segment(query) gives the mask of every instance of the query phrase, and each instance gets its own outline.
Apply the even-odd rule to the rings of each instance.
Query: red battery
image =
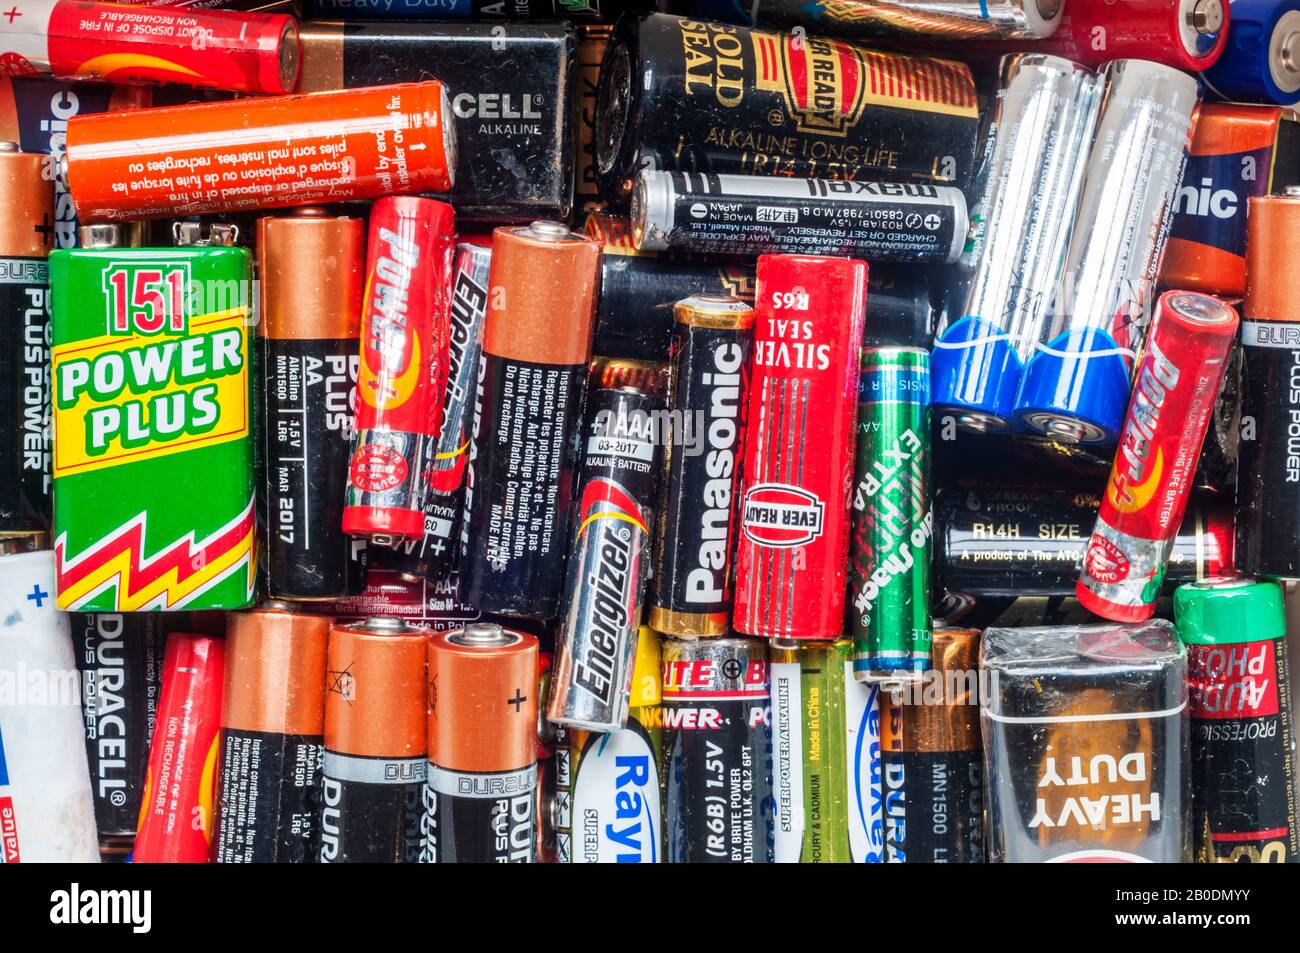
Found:
[[[834,639],[843,634],[849,532],[848,499],[854,463],[860,343],[862,339],[868,270],[865,262],[852,259],[796,255],[765,255],[758,258],[753,370],[749,391],[740,540],[733,625],[741,632],[769,638]]]
[[[1171,291],[1160,296],[1152,329],[1139,364],[1115,459],[1075,590],[1080,603],[1093,613],[1117,622],[1135,622],[1151,618],[1174,541],[1185,511],[1199,455],[1224,376],[1227,356],[1239,324],[1237,313],[1220,299],[1193,292]]]
[[[447,384],[449,332],[449,287],[454,241],[454,215],[451,205],[428,198],[404,196],[383,198],[372,205],[369,229],[368,260],[363,303],[356,409],[356,427],[343,515],[343,531],[354,536],[367,536],[382,544],[424,536],[424,506],[427,490],[425,443],[437,440],[441,424],[442,400]]]
[[[261,211],[269,208],[370,199],[398,193],[450,191],[455,160],[454,122],[444,86],[436,81],[274,98],[261,98],[74,117],[67,125],[65,173],[78,214],[85,221],[107,221],[169,216]]]
[[[146,783],[134,853],[135,862],[158,863],[207,863],[214,824],[215,785],[224,682],[225,644],[222,638],[185,633],[171,633],[167,638],[162,675],[162,686],[150,751]]]
[[[284,94],[296,88],[301,61],[299,34],[295,18],[283,14],[195,11],[138,7],[85,0],[13,0],[0,16],[0,73],[19,75],[49,74],[62,79],[82,79],[118,82],[165,82],[251,93]]]

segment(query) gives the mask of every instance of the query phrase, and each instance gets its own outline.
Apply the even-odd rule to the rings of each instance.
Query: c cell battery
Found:
[[[1225,20],[1223,32],[1227,35],[1218,58],[1205,66],[1201,78],[1217,97],[1226,100],[1294,106],[1300,102],[1300,65],[1292,51],[1300,35],[1300,3],[1295,0],[1229,0],[1222,10],[1226,14],[1231,8],[1231,25]],[[1195,0],[1181,0],[1186,4]]]

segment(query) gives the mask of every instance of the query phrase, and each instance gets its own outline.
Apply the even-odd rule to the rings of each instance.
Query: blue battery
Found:
[[[1128,404],[1130,385],[1129,366],[1125,359],[1127,354],[1107,332],[1098,328],[1081,328],[1066,331],[1040,347],[1028,365],[1022,381],[1017,407],[1018,429],[1026,429],[1073,443],[1088,444],[1114,444]]]
[[[992,320],[968,314],[936,336],[931,361],[933,388],[932,408],[936,416],[952,415],[968,430],[1004,430],[1008,428],[1024,366],[1005,330]]]
[[[1258,102],[1289,106],[1300,103],[1300,0],[1232,0],[1230,7],[1230,24],[1226,45],[1219,59],[1201,75],[1210,90],[1223,99],[1233,101]]]

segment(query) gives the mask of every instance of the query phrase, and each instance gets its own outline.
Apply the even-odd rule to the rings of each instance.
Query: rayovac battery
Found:
[[[849,541],[849,489],[852,481],[860,349],[866,293],[866,263],[852,259],[803,256],[770,255],[759,258],[753,369],[748,398],[747,429],[733,621],[737,630],[755,636],[828,640],[842,635]]]
[[[978,120],[974,84],[968,66],[954,61],[871,51],[846,42],[652,14],[622,19],[616,26],[602,65],[597,115],[597,175],[603,196],[614,205],[628,200],[641,169],[853,180],[876,179],[964,184],[973,167]]]
[[[495,0],[368,0],[302,0],[303,16],[315,19],[426,19],[495,21],[571,19],[576,21],[613,20],[625,12],[653,8],[653,0],[545,0],[539,3],[528,0],[508,0],[502,3]]]
[[[287,216],[260,218],[257,224],[262,394],[259,410],[264,447],[262,488],[268,594],[273,598],[315,600],[358,594],[364,586],[366,545],[345,535],[342,520],[352,438],[359,362],[357,343],[361,316],[365,228],[360,218],[328,216],[323,209],[307,207]]]
[[[255,490],[250,375],[251,262],[248,250],[234,247],[114,248],[118,226],[88,227],[89,247],[51,253],[51,281],[59,291],[53,302],[54,526],[58,605],[65,610],[124,612],[190,609],[237,609],[251,603],[256,566],[254,539]]]
[[[319,859],[326,658],[330,619],[291,611],[285,603],[270,601],[257,610],[230,615],[217,782],[217,817],[211,857],[215,863],[310,863]]]
[[[606,24],[582,24],[577,27],[575,106],[577,114],[574,204],[579,211],[597,207],[603,204],[597,182],[596,163],[596,127],[600,66],[613,29]]]
[[[460,598],[484,612],[549,620],[558,614],[563,587],[587,364],[590,358],[600,244],[555,222],[536,222],[527,227],[497,228],[494,235],[482,353],[478,368],[473,429],[461,537]]]
[[[1191,720],[1192,822],[1196,861],[1206,863],[1295,863],[1300,857],[1300,815],[1297,804],[1292,693],[1289,678],[1283,591],[1278,582],[1222,577],[1184,585],[1175,592],[1174,608],[1178,634],[1187,649]]]
[[[663,741],[666,855],[667,863],[770,863],[773,851],[771,767],[771,717],[768,652],[764,641],[738,637],[701,640],[664,639],[662,650]]]
[[[855,642],[854,673],[859,680],[888,682],[913,679],[930,666],[930,585],[933,524],[930,476],[929,354],[914,348],[864,348],[861,353],[861,374],[858,391],[856,464],[850,498],[851,532],[845,626]]]
[[[1226,44],[1216,61],[1205,66],[1201,77],[1212,92],[1222,99],[1293,106],[1300,102],[1300,62],[1296,55],[1296,45],[1300,40],[1300,2],[1296,0],[1230,0],[1232,26],[1229,30],[1225,21]]]
[[[651,393],[630,387],[596,389],[588,396],[583,425],[584,455],[578,486],[578,499],[555,668],[546,715],[548,721],[569,727],[608,732],[624,727],[627,718],[637,639],[651,557],[651,533],[659,474],[663,400]]]
[[[329,632],[325,684],[325,709],[320,848],[320,863],[396,863],[417,861],[419,853],[420,800],[426,777],[426,647],[428,631],[390,617],[374,617],[355,624],[334,623]]]
[[[1170,622],[1154,620],[1128,625],[986,629],[981,646],[981,720],[985,751],[989,860],[995,862],[1184,862],[1190,859],[1187,658]]]
[[[885,859],[885,830],[882,815],[882,796],[879,686],[856,682],[852,669],[852,642],[846,639],[831,642],[775,642],[771,649],[773,784],[775,827],[775,863],[879,863]]]
[[[1064,4],[1059,0],[942,0],[935,2],[908,0],[882,2],[878,0],[815,0],[811,3],[794,0],[759,0],[738,22],[751,22],[788,29],[802,26],[826,35],[855,39],[914,34],[920,37],[959,40],[989,37],[1017,37],[1041,39],[1052,35],[1060,21]],[[694,11],[700,17],[726,19],[710,15],[720,6],[743,7],[741,0],[695,0]]]

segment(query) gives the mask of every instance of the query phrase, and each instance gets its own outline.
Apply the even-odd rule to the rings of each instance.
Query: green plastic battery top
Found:
[[[1174,595],[1174,612],[1178,637],[1186,644],[1229,644],[1280,639],[1286,634],[1282,587],[1276,582],[1231,576],[1207,578],[1179,586]]]

